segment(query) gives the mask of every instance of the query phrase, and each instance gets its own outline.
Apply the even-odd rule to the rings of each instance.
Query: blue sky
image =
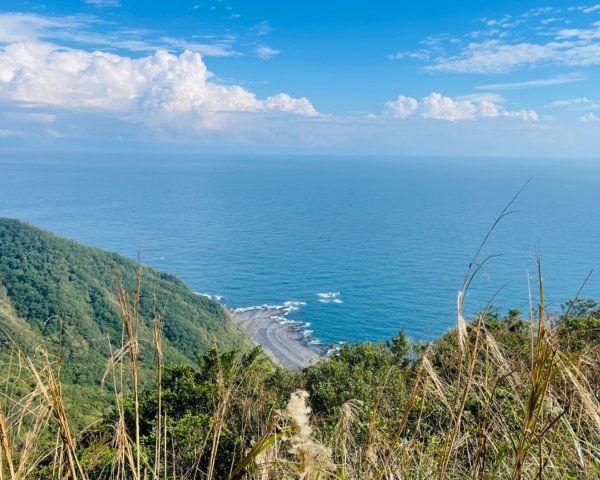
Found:
[[[0,149],[30,148],[51,149],[102,148],[106,149],[151,148],[257,152],[382,153],[404,155],[600,156],[600,82],[600,4],[571,2],[533,2],[500,1],[362,2],[322,1],[285,2],[218,0],[164,2],[117,0],[30,2],[4,0],[0,8]]]

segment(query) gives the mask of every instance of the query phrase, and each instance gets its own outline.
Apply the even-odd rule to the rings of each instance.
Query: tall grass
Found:
[[[451,333],[442,341],[431,344],[405,369],[409,389],[399,416],[390,416],[389,397],[379,393],[370,402],[350,401],[340,406],[338,419],[312,418],[309,394],[302,390],[291,392],[287,406],[244,425],[245,448],[237,451],[234,458],[225,459],[218,454],[233,410],[243,405],[245,419],[261,406],[249,404],[241,397],[241,386],[252,374],[236,362],[219,366],[211,427],[199,441],[208,448],[207,460],[198,459],[198,468],[183,472],[178,469],[177,458],[187,445],[176,444],[169,426],[168,413],[162,410],[161,391],[163,317],[154,312],[154,349],[157,359],[157,403],[154,451],[149,453],[142,445],[140,421],[140,396],[136,395],[137,335],[139,294],[119,291],[124,326],[123,349],[112,357],[113,384],[117,395],[115,424],[110,438],[95,438],[93,446],[96,457],[113,451],[113,467],[99,474],[84,435],[73,433],[66,409],[60,376],[61,361],[40,350],[29,357],[16,349],[5,369],[4,388],[0,411],[1,455],[0,480],[37,478],[60,479],[220,479],[226,470],[228,478],[272,479],[276,478],[333,479],[478,478],[597,478],[600,472],[600,404],[598,400],[598,344],[579,351],[569,351],[560,335],[561,318],[546,313],[541,266],[538,262],[538,307],[519,337],[518,349],[511,345],[505,331],[498,332],[488,323],[484,312]],[[128,427],[123,397],[127,377],[131,382],[134,423]],[[386,381],[385,375],[375,391],[381,392]],[[257,384],[261,396],[269,386]]]

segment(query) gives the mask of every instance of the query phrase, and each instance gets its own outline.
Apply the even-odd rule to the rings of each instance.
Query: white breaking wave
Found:
[[[306,305],[306,302],[302,301],[288,301],[284,302],[284,307],[290,311],[296,311],[300,309],[300,307]]]
[[[193,293],[196,295],[204,297],[214,301],[221,301],[225,299],[225,297],[220,295],[212,295],[207,293],[197,292],[194,291]]]
[[[319,296],[318,302],[327,304],[330,303],[341,304],[344,302],[338,297],[342,294],[339,292],[325,292],[321,293],[317,293],[318,298]]]
[[[329,357],[341,351],[341,347],[338,345],[332,345],[327,351],[325,355],[327,357]]]
[[[288,319],[283,319],[285,320],[280,320],[277,322],[281,325],[289,325],[303,323],[294,320]]]
[[[281,312],[284,314],[290,307],[283,305],[277,305],[261,304],[263,305],[258,305],[246,307],[239,307],[231,309],[234,312],[244,312],[256,310],[276,310]]]
[[[323,293],[317,293],[317,296],[321,298],[328,299],[332,299],[338,297],[340,294],[340,292],[325,292]]]
[[[284,301],[284,306],[302,306],[306,305],[306,302],[302,301],[286,301],[285,303]]]

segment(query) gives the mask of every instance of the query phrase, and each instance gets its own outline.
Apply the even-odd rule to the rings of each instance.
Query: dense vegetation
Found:
[[[200,356],[196,365],[176,364],[165,366],[154,387],[143,389],[136,402],[134,395],[122,395],[122,385],[115,388],[117,407],[100,421],[75,437],[64,413],[53,359],[44,356],[20,360],[23,368],[8,375],[7,384],[20,381],[31,385],[31,391],[22,397],[4,399],[0,416],[12,448],[4,448],[4,470],[12,457],[14,478],[141,479],[275,479],[542,478],[597,479],[600,472],[600,311],[594,301],[570,301],[562,315],[531,320],[512,310],[505,318],[492,311],[484,312],[471,322],[428,345],[410,345],[402,333],[386,343],[358,343],[344,346],[338,354],[301,372],[285,372],[275,366],[257,349],[221,352],[214,349]],[[129,360],[112,367],[116,385],[120,385],[122,368],[134,368]],[[18,421],[29,426],[29,431],[17,428]],[[36,443],[26,441],[33,432]],[[29,410],[21,410],[26,398]]]
[[[75,405],[86,405],[84,414],[92,414],[91,405],[103,408],[112,397],[109,391],[98,388],[109,358],[121,345],[123,330],[117,296],[118,284],[129,290],[136,286],[136,263],[121,256],[84,246],[15,220],[0,219],[0,333],[0,354],[4,360],[12,350],[9,338],[30,356],[40,347],[62,358],[62,378],[68,393],[67,398]],[[155,307],[165,319],[163,351],[165,361],[195,363],[199,354],[214,346],[223,350],[244,345],[245,336],[234,326],[221,306],[211,300],[194,294],[176,277],[145,267],[141,270],[142,286],[140,293],[140,343],[152,343],[152,323]],[[154,379],[156,360],[152,350],[143,348],[140,360],[140,377],[144,385]]]
[[[14,344],[2,379],[5,393],[0,400],[0,479],[162,479],[257,479],[421,479],[506,478],[599,479],[600,472],[600,310],[593,300],[576,299],[566,303],[561,313],[546,312],[540,270],[537,308],[525,315],[515,309],[502,316],[491,308],[465,322],[459,297],[457,328],[431,344],[411,344],[401,332],[387,342],[346,344],[338,354],[300,372],[283,372],[262,354],[260,348],[208,349],[193,363],[162,358],[168,339],[167,317],[137,303],[138,294],[146,288],[137,284],[134,267],[126,288],[118,288],[113,322],[118,330],[122,324],[125,335],[108,363],[107,380],[114,393],[113,408],[87,429],[74,431],[71,412],[63,400],[61,377],[68,359],[40,350],[25,354]],[[137,377],[145,358],[153,358],[157,364],[155,381],[143,384]],[[141,342],[142,322],[150,332],[151,341]]]

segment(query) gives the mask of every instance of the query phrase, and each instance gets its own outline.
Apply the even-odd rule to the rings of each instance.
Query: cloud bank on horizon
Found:
[[[600,5],[538,7],[521,12],[501,13],[502,4],[497,4],[498,16],[473,17],[473,29],[400,36],[406,47],[391,54],[374,40],[364,46],[369,56],[380,59],[370,72],[373,61],[358,63],[350,50],[328,64],[321,44],[307,40],[299,45],[290,32],[305,28],[300,11],[298,24],[288,25],[279,17],[281,27],[230,2],[190,3],[181,15],[181,29],[117,0],[84,0],[79,11],[70,11],[59,1],[55,8],[30,11],[14,9],[0,13],[0,147],[12,148],[25,142],[48,146],[96,142],[120,144],[128,138],[139,142],[252,148],[313,151],[363,151],[407,153],[492,154],[485,139],[512,143],[499,151],[504,154],[557,153],[556,131],[566,132],[562,153],[600,155],[600,146],[595,142],[600,114],[600,94],[595,77],[600,66]],[[426,13],[420,17],[423,33],[438,25]],[[355,75],[343,75],[343,68],[353,67]],[[383,30],[395,28],[381,19]],[[275,19],[277,7],[268,3]],[[138,18],[144,18],[148,25],[139,26]],[[347,18],[338,28],[346,28]]]

